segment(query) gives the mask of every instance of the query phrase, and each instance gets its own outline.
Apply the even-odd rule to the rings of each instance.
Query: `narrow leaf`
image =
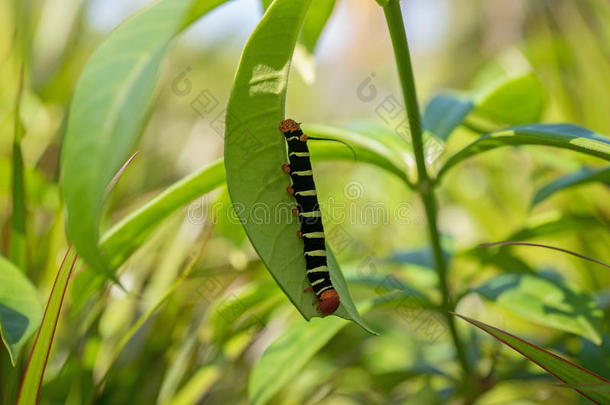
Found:
[[[218,160],[202,168],[173,184],[158,195],[117,223],[102,236],[100,243],[100,247],[110,267],[116,269],[142,244],[166,217],[194,199],[215,189],[224,184],[225,178],[224,165],[222,160]]]
[[[304,22],[298,42],[303,45],[306,50],[309,54],[313,54],[320,36],[327,22],[330,17],[335,5],[336,0],[313,0]]]
[[[207,391],[213,386],[215,382],[219,380],[221,376],[221,371],[218,366],[213,365],[200,368],[188,381],[172,399],[167,405],[190,405],[199,403]]]
[[[227,174],[227,182],[232,201],[240,207],[238,214],[255,249],[282,290],[307,320],[320,314],[312,305],[313,293],[303,293],[309,284],[306,277],[302,241],[296,237],[298,222],[289,212],[295,201],[284,191],[290,180],[281,170],[281,164],[287,160],[285,141],[277,126],[284,118],[285,96],[291,58],[300,29],[310,4],[311,0],[275,0],[271,5],[249,39],[244,49],[228,105],[225,144],[225,163]],[[365,327],[352,301],[345,282],[331,251],[327,250],[331,280],[341,299],[341,304],[335,314],[346,319],[352,319]]]
[[[473,319],[458,314],[454,314],[484,331],[521,354],[564,383],[578,386],[584,384],[605,385],[610,383],[610,381],[540,347],[502,330]],[[590,390],[586,391],[578,388],[574,388],[582,395],[595,403],[602,404],[606,404],[610,403],[610,393]]]
[[[329,319],[313,319],[309,322],[300,320],[294,324],[268,347],[262,357],[254,366],[248,384],[248,392],[249,402],[253,405],[264,405],[284,386],[295,377],[308,361],[332,339],[348,322],[335,316]]]
[[[96,270],[112,275],[98,248],[98,225],[102,211],[105,189],[117,171],[128,157],[149,114],[162,60],[173,38],[190,22],[224,2],[220,0],[199,1],[191,0],[161,0],[120,25],[102,44],[91,57],[78,82],[71,104],[62,153],[62,181],[68,216],[67,230],[76,248],[86,262]]]
[[[577,172],[559,178],[545,185],[538,190],[532,200],[531,205],[532,207],[545,200],[557,192],[572,187],[593,182],[600,182],[609,186],[610,186],[610,166],[601,169],[595,170],[588,168],[584,168]]]
[[[51,350],[62,306],[70,277],[77,259],[76,254],[70,267],[64,265],[69,252],[68,249],[59,269],[49,297],[40,328],[39,328],[22,382],[17,402],[17,405],[34,405],[38,403],[38,398],[44,375],[47,363]]]
[[[22,64],[15,104],[13,151],[12,184],[12,208],[9,258],[22,272],[27,272],[26,219],[26,200],[24,178],[24,165],[22,153],[21,143],[23,135],[23,128],[21,120],[20,111],[21,100],[23,91],[24,69]]]
[[[425,130],[441,140],[446,141],[450,135],[464,120],[469,113],[473,110],[475,106],[473,98],[467,95],[453,92],[455,93],[441,93],[435,96],[428,104],[425,109],[423,119],[423,123]]]
[[[599,345],[601,340],[603,313],[597,306],[593,298],[586,294],[572,289],[557,281],[531,274],[517,273],[504,273],[492,279],[483,285],[473,290],[486,299],[494,302],[498,305],[526,319],[541,325],[576,334],[587,338]]]
[[[450,168],[472,156],[502,146],[537,145],[552,146],[575,151],[607,160],[610,160],[610,139],[585,128],[571,124],[532,124],[509,128],[505,130],[490,133],[479,138],[448,159],[440,170],[437,177],[440,179]]]
[[[103,234],[100,243],[100,249],[103,253],[109,267],[114,270],[123,264],[137,248],[141,246],[167,217],[197,197],[207,193],[224,184],[225,178],[224,164],[222,160],[218,160],[177,181],[147,203],[124,218]],[[75,311],[79,310],[89,297],[102,286],[106,276],[89,267],[77,276],[74,283],[78,286],[73,289],[72,303]]]
[[[43,308],[38,292],[35,287],[28,279],[21,270],[5,258],[0,256],[0,333],[2,340],[8,351],[13,366],[21,349],[28,339],[36,330],[40,324],[42,316]]]

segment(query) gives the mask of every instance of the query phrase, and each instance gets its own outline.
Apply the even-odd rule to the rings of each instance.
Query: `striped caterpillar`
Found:
[[[288,147],[288,153],[290,164],[284,163],[281,169],[291,177],[292,185],[287,187],[287,192],[296,199],[297,207],[293,209],[293,214],[298,216],[301,227],[296,236],[304,240],[304,255],[306,262],[306,273],[310,286],[306,291],[312,290],[315,294],[314,303],[318,302],[317,310],[324,316],[330,315],[336,311],[340,303],[339,296],[333,286],[330,277],[327,264],[324,230],[313,175],[307,144],[307,136],[302,131],[299,124],[290,118],[281,122],[279,126],[280,131],[285,135]]]

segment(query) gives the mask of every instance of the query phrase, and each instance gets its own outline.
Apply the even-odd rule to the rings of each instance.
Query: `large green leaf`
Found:
[[[295,201],[284,191],[290,180],[279,167],[287,160],[284,139],[277,126],[284,118],[285,96],[291,58],[297,38],[311,0],[274,0],[245,46],[234,83],[227,111],[225,146],[225,160],[228,187],[233,203],[239,206],[238,214],[249,238],[257,252],[282,290],[307,320],[320,314],[311,304],[314,295],[303,291],[309,284],[306,277],[302,241],[295,235],[299,228],[298,221],[289,214]],[[328,266],[333,284],[341,299],[341,304],[335,315],[354,320],[365,327],[351,299],[347,286],[331,251],[328,249]]]
[[[601,388],[609,387],[610,381],[571,362],[548,351],[540,347],[502,330],[479,321],[456,314],[459,317],[474,325],[518,352],[541,367],[556,378],[572,387],[582,395],[595,403],[602,404],[610,404],[610,392]],[[588,385],[596,387],[598,389],[584,389],[580,388]]]
[[[559,280],[551,280],[537,275],[520,273],[505,273],[492,279],[483,285],[474,289],[481,296],[522,317],[538,324],[577,334],[589,339],[597,344],[601,343],[603,312],[597,307],[593,298],[586,294],[572,289],[564,285]]]
[[[546,184],[538,190],[536,192],[531,203],[531,207],[543,201],[555,193],[564,189],[592,182],[601,182],[610,186],[610,166],[601,169],[595,170],[588,168],[584,168],[579,171],[559,178],[551,182]]]
[[[22,271],[5,258],[0,255],[0,335],[7,349],[13,366],[21,349],[28,339],[36,330],[40,324],[43,308],[38,292]]]
[[[492,81],[485,86],[470,92],[442,92],[432,98],[424,110],[423,123],[425,129],[439,139],[446,141],[454,130],[464,122],[470,122],[488,126],[494,129],[508,125],[519,125],[537,121],[543,110],[545,102],[544,89],[538,78],[533,73],[529,72],[515,76],[504,76]]]
[[[50,353],[66,291],[76,260],[76,255],[70,266],[65,263],[68,256],[69,250],[63,260],[57,274],[49,297],[40,328],[36,337],[21,386],[17,402],[17,405],[34,405],[38,403],[38,398],[44,375],[47,363]]]
[[[484,122],[495,128],[536,122],[542,114],[546,101],[545,90],[538,77],[532,71],[524,74],[499,78],[483,88],[474,93],[474,111],[468,116],[467,121]]]
[[[120,25],[102,44],[91,57],[78,82],[71,104],[62,153],[62,172],[63,186],[68,216],[67,230],[72,241],[86,262],[98,271],[110,272],[98,247],[98,225],[102,211],[106,187],[130,153],[149,114],[161,63],[171,41],[187,24],[225,1],[223,0],[161,0]]]
[[[440,170],[437,177],[440,179],[450,168],[472,156],[501,146],[534,145],[552,146],[579,152],[604,159],[610,161],[610,139],[585,128],[571,124],[532,124],[508,128],[482,136],[448,159]]]

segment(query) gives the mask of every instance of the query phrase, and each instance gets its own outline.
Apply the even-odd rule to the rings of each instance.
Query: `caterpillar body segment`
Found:
[[[287,188],[287,192],[294,197],[297,203],[297,207],[293,212],[298,216],[301,227],[297,235],[304,242],[304,255],[306,263],[306,273],[310,286],[316,297],[313,302],[318,304],[317,308],[324,317],[336,311],[340,303],[339,297],[331,282],[327,264],[324,229],[314,181],[309,151],[307,144],[307,137],[302,131],[299,124],[293,120],[287,119],[280,123],[279,129],[285,136],[288,147],[289,164],[282,164],[282,170],[291,176],[292,185]]]

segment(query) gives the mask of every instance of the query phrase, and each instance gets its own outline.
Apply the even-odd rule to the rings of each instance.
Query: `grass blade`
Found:
[[[532,200],[531,207],[536,205],[545,200],[557,192],[572,187],[593,182],[600,182],[609,186],[610,186],[610,167],[606,167],[598,170],[594,170],[587,168],[585,168],[577,172],[559,178],[545,185],[538,190]]]
[[[501,342],[510,347],[538,365],[554,377],[567,384],[571,385],[592,384],[606,386],[610,381],[538,346],[502,330],[484,323],[458,314],[454,314],[489,334]],[[610,403],[610,392],[606,392],[602,390],[596,391],[573,388],[583,396],[595,403],[604,404]]]
[[[69,248],[63,259],[54,282],[44,314],[41,325],[35,340],[34,344],[22,382],[17,402],[17,405],[33,405],[37,404],[45,370],[47,364],[59,318],[65,295],[72,271],[77,260],[76,254],[70,267],[64,265],[70,250]]]
[[[17,94],[15,104],[13,151],[12,203],[11,231],[9,257],[10,259],[22,272],[27,272],[27,264],[26,211],[26,202],[24,178],[24,166],[21,146],[21,142],[23,135],[23,127],[20,116],[20,107],[23,90],[24,70],[23,64],[21,68]]]

